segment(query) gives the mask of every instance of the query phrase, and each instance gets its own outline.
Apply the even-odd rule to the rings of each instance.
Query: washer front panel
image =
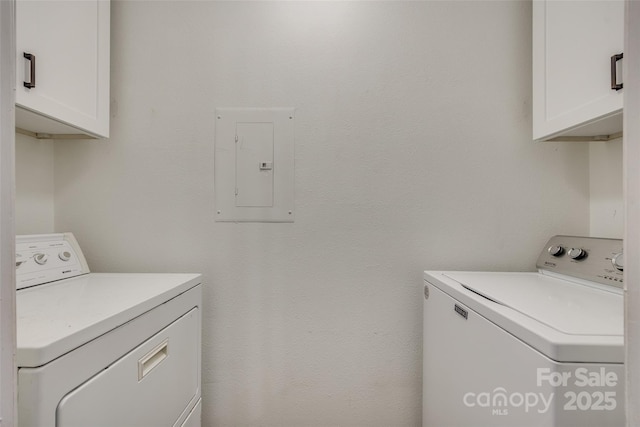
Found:
[[[584,427],[619,427],[624,425],[624,367],[622,363],[560,363],[552,360],[435,286],[427,285],[430,289],[429,299],[423,299],[424,314],[423,333],[423,427],[476,427],[480,426],[503,427],[577,426]]]

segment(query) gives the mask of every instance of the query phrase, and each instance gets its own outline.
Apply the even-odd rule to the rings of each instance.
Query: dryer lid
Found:
[[[36,367],[41,366],[63,355],[159,306],[200,283],[201,276],[197,274],[141,273],[91,273],[84,275],[16,291],[17,341],[17,361],[19,367]]]

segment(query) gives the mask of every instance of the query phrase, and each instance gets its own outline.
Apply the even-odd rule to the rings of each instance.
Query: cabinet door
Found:
[[[611,90],[611,56],[623,52],[624,2],[619,0],[572,1],[560,0],[533,0],[533,117],[534,139],[539,140],[549,139],[560,134],[575,135],[609,135],[621,131],[622,90]]]
[[[17,56],[17,84],[16,103],[19,108],[17,112],[17,127],[35,132],[48,133],[59,133],[64,127],[42,118],[52,119],[95,136],[108,136],[109,126],[109,41],[110,5],[108,0],[17,0],[16,6]],[[35,55],[35,88],[26,88],[23,82],[30,82],[32,61],[24,58],[24,53]]]

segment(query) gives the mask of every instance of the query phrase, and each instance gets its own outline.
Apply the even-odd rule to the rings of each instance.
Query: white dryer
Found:
[[[197,274],[122,274],[90,273],[81,250],[71,233],[17,237],[17,319],[18,405],[19,427],[150,427],[169,426],[193,427],[200,426],[201,384],[201,276]]]
[[[623,270],[621,240],[555,236],[547,244],[538,259],[538,272],[482,272],[428,271],[424,272],[423,427],[546,427],[624,427],[624,417]]]

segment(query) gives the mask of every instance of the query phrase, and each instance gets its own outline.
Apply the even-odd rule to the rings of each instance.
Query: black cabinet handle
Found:
[[[28,53],[24,52],[23,54],[24,58],[25,58],[30,61],[30,81],[28,82],[22,82],[24,83],[24,87],[31,89],[31,88],[35,88],[36,84],[36,59],[35,55]]]
[[[617,91],[623,88],[623,83],[618,83],[617,80],[617,62],[621,59],[623,58],[623,53],[622,53],[611,56],[611,89]]]

